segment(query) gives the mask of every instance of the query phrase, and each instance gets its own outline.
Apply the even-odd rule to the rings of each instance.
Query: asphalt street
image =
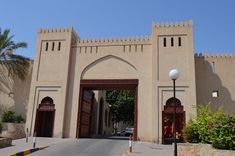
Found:
[[[128,138],[126,137],[120,137],[114,136],[116,137],[102,138],[91,138],[72,140],[68,141],[59,143],[58,144],[54,144],[45,149],[36,152],[29,155],[30,156],[122,156],[128,149]]]

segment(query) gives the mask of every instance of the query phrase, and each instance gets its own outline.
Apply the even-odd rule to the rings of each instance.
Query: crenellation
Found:
[[[170,22],[162,23],[155,23],[153,22],[152,26],[154,27],[161,28],[176,27],[183,27],[192,26],[193,24],[192,20],[188,20],[190,21],[186,21],[182,22],[183,21],[179,22],[177,22],[173,23],[175,22],[171,22],[169,23]]]
[[[77,44],[81,44],[85,46],[89,46],[84,44],[92,44],[96,45],[103,44],[109,44],[107,45],[114,44],[129,44],[127,45],[132,44],[130,45],[139,44],[152,44],[149,41],[151,40],[151,36],[142,36],[138,37],[137,35],[137,37],[131,36],[133,37],[128,37],[112,38],[107,38],[93,39],[95,38],[91,39],[81,39],[77,40]]]
[[[39,28],[38,33],[57,33],[72,32],[74,35],[75,33],[77,37],[77,35],[75,31],[74,31],[72,27],[68,27],[70,28],[60,28],[46,29],[40,29]]]
[[[218,53],[214,54],[210,53],[211,54],[196,53],[195,52],[195,57],[199,57],[214,58],[235,58],[235,55],[233,54],[228,54],[224,53],[223,55],[223,53],[219,54]]]

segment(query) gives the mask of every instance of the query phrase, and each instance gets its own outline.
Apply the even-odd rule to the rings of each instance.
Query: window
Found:
[[[46,46],[45,51],[48,51],[48,42],[46,42]]]
[[[212,72],[215,73],[215,62],[212,62],[211,67],[212,65]]]
[[[164,38],[163,41],[163,46],[166,47],[166,38]]]
[[[141,45],[141,52],[143,52],[143,45]]]
[[[212,91],[212,96],[213,98],[217,98],[219,95],[218,91]]]
[[[54,48],[55,44],[56,43],[52,42],[52,51],[54,51]]]
[[[58,45],[58,51],[60,51],[61,47],[61,42],[59,42]]]
[[[174,39],[175,38],[171,37],[171,46],[174,46]]]
[[[178,46],[181,46],[181,37],[178,37]]]
[[[131,45],[129,45],[129,52],[131,52]]]

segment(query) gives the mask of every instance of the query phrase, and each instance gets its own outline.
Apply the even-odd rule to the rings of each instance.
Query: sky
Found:
[[[0,26],[1,30],[7,29],[11,29],[11,35],[15,35],[13,39],[16,42],[23,41],[28,43],[28,48],[19,50],[16,52],[30,58],[34,58],[36,46],[37,29],[41,28],[58,28],[73,27],[81,38],[99,38],[114,37],[149,36],[151,35],[151,26],[153,22],[160,23],[185,21],[188,20],[193,20],[194,26],[194,48],[196,53],[218,53],[235,54],[235,0],[0,0]]]

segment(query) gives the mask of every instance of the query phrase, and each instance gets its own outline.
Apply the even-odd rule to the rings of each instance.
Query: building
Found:
[[[141,37],[106,39],[81,39],[72,28],[64,29],[41,29],[38,31],[36,57],[35,55],[27,113],[26,128],[28,128],[31,135],[36,131],[38,136],[63,137],[75,138],[86,137],[92,131],[98,133],[99,129],[90,129],[99,122],[93,123],[85,114],[92,117],[92,94],[85,93],[94,90],[119,89],[129,89],[135,91],[134,122],[134,138],[139,140],[166,143],[171,136],[172,124],[172,99],[173,93],[172,82],[167,73],[173,68],[177,68],[180,72],[180,77],[176,82],[177,112],[176,120],[177,124],[177,132],[180,137],[182,127],[190,119],[196,117],[196,104],[208,103],[210,100],[215,107],[220,104],[224,105],[224,110],[229,111],[234,110],[235,98],[235,85],[232,80],[235,76],[235,71],[232,70],[235,63],[235,57],[226,55],[198,55],[194,53],[193,28],[192,20],[184,22],[167,24],[152,24],[152,34],[147,37]],[[97,107],[103,102],[99,99],[97,102]]]

